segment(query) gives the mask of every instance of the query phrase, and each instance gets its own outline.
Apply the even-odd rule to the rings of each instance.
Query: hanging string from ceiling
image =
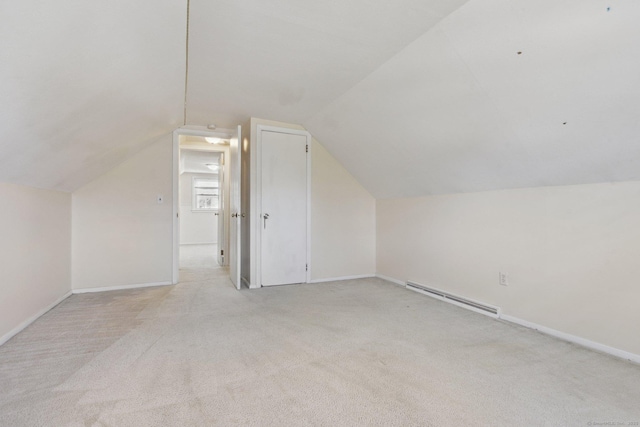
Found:
[[[185,58],[185,74],[184,95],[183,118],[183,125],[187,125],[187,97],[189,66],[189,41],[190,19],[190,0],[187,0],[186,21],[186,35]]]

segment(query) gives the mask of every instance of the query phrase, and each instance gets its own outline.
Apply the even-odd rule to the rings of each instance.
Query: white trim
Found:
[[[212,214],[219,213],[219,209],[193,209],[192,207],[191,212],[194,213],[208,213]],[[217,216],[219,216],[218,214]]]
[[[72,295],[71,290],[64,295],[55,301],[39,311],[37,313],[21,323],[13,329],[1,337],[0,338],[0,346],[7,342],[13,337],[29,326],[39,318],[59,304],[67,298]]]
[[[501,314],[499,318],[504,321],[520,325],[560,339],[566,341],[597,351],[628,360],[636,363],[640,363],[640,355],[635,354],[599,343],[577,336],[524,320],[509,315]]]
[[[174,285],[170,280],[165,282],[157,282],[153,283],[137,284],[116,286],[95,288],[84,288],[71,290],[73,294],[81,294],[88,293],[103,292],[119,290],[123,290],[162,286]]]
[[[219,213],[220,209],[220,205],[221,181],[221,177],[216,174],[216,178],[192,176],[191,183],[191,192],[192,196],[191,205],[191,211],[195,213],[197,212],[208,213]],[[210,187],[218,190],[218,207],[214,208],[199,208],[198,209],[196,199],[197,201],[196,182],[198,180],[217,181],[217,187]]]
[[[604,353],[640,364],[640,355],[635,354],[599,343],[587,339],[563,332],[544,326],[515,317],[501,313],[496,317],[482,311],[477,311],[483,314],[488,315],[497,319],[523,326],[560,339],[569,342],[579,345],[586,348]],[[387,276],[376,274],[376,277],[390,282],[406,288],[406,283],[400,280]],[[436,299],[441,300],[471,310],[473,308],[459,304],[454,301],[439,298],[434,295],[423,293]],[[422,293],[415,289],[410,289],[416,292]]]
[[[251,146],[251,152],[250,157],[255,168],[250,171],[254,176],[255,187],[252,186],[251,194],[255,197],[255,202],[251,201],[251,213],[250,217],[253,217],[251,231],[255,238],[254,256],[251,262],[255,267],[254,282],[258,284],[254,287],[261,287],[261,240],[262,184],[261,176],[262,168],[261,156],[262,152],[262,132],[265,131],[305,136],[307,145],[309,149],[306,157],[307,179],[307,246],[306,263],[307,267],[306,276],[306,283],[310,283],[311,279],[311,172],[312,139],[311,134],[305,130],[287,128],[257,124],[256,131],[255,146]]]
[[[376,276],[372,274],[366,274],[364,275],[354,275],[338,277],[329,278],[317,279],[310,280],[308,283],[320,283],[338,281],[350,280],[359,279],[372,278]]]
[[[179,206],[179,178],[180,174],[179,167],[179,138],[180,134],[178,130],[173,132],[173,144],[172,179],[173,188],[172,191],[173,202],[172,217],[173,221],[172,230],[172,246],[172,283],[176,285],[179,281],[179,252],[180,238],[179,233],[180,229]]]
[[[219,137],[225,139],[232,137],[232,133],[233,129],[222,128],[218,129],[212,130],[204,126],[186,125],[176,129],[181,135],[190,136],[208,136]]]
[[[242,219],[242,153],[243,149],[242,132],[242,125],[238,124],[236,131],[236,135],[230,139],[228,164],[229,168],[228,193],[228,209],[230,216],[228,232],[229,251],[227,259],[228,259],[230,279],[235,280],[234,284],[237,290],[242,289]],[[231,262],[233,258],[234,263]]]
[[[379,274],[375,274],[375,277],[392,283],[399,286],[404,287],[402,288],[406,287],[406,283],[403,281],[387,276]]]
[[[219,243],[217,242],[181,242],[180,244],[181,246],[186,245],[216,245]]]
[[[312,143],[313,141],[310,132],[305,131],[306,137],[306,147],[307,155],[306,159],[307,163],[307,207],[306,211],[307,215],[307,233],[306,240],[307,244],[306,269],[306,281],[308,284],[311,280],[312,263],[311,265],[311,240],[312,236],[311,229],[311,177],[312,179],[311,170],[312,164],[311,160],[312,154]]]
[[[251,289],[251,285],[249,281],[244,277],[241,277],[241,281],[247,288]]]
[[[188,125],[177,129],[173,131],[173,162],[172,169],[173,189],[172,193],[173,199],[173,228],[172,233],[173,237],[172,274],[172,284],[177,284],[179,281],[179,248],[180,244],[179,201],[179,185],[180,167],[179,163],[180,155],[180,151],[179,136],[200,136],[204,137],[209,136],[229,135],[226,129],[216,130],[210,130],[203,126],[196,126]],[[196,151],[225,152],[225,147],[214,148],[206,150],[200,150],[194,147],[186,147],[185,149]],[[225,220],[224,214],[219,219]],[[203,211],[207,213],[213,211]]]
[[[454,301],[440,298],[434,295],[411,288],[414,292],[422,293],[433,298],[453,304],[469,310],[475,311],[506,322],[517,324],[524,327],[536,330],[547,335],[549,335],[565,341],[573,343],[592,350],[601,352],[637,363],[640,363],[640,355],[629,352],[589,340],[584,338],[560,331],[499,312],[498,316],[494,316],[490,314],[458,303]],[[406,288],[406,283],[397,279],[376,273],[376,277],[404,287]],[[465,299],[470,299],[465,297],[461,297]]]

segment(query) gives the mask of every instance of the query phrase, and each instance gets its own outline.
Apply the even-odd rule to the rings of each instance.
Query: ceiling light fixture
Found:
[[[205,137],[205,139],[208,143],[213,144],[220,144],[222,143],[222,139],[218,137]]]
[[[219,167],[217,164],[205,164],[206,167],[213,171],[218,171]]]

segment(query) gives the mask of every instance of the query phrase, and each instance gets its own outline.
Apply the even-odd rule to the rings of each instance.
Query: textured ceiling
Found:
[[[393,2],[350,0],[320,2],[308,0],[191,0],[187,105],[187,124],[201,125],[213,123],[230,129],[250,116],[302,124],[377,198],[547,185],[555,185],[640,179],[640,120],[640,3],[632,0],[536,0],[401,0]],[[185,67],[186,1],[163,0],[109,1],[59,0],[55,2],[22,1],[0,2],[0,180],[72,192],[183,123]]]

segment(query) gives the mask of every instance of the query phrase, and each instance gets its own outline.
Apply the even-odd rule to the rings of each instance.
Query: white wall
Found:
[[[640,341],[638,337],[640,289],[640,182],[536,188],[377,201],[377,273],[402,280],[409,279],[501,307],[505,314],[635,354],[640,354]],[[508,271],[510,283],[506,288],[498,284],[498,271]]]
[[[192,211],[192,181],[194,177],[201,178],[216,178],[216,175],[206,174],[184,173],[179,176],[180,184],[180,244],[214,244],[218,243],[218,216],[212,211]]]
[[[0,285],[0,344],[17,332],[27,322],[70,292],[71,288],[71,194],[4,183],[0,183],[0,259],[2,263],[2,275]]]
[[[357,275],[375,274],[375,200],[320,143],[314,139],[311,148],[312,160],[311,175],[311,280]]]
[[[73,243],[72,258],[72,279],[73,289],[97,288],[155,283],[167,283],[172,281],[172,135],[168,134],[97,179],[73,193],[72,239]],[[163,204],[158,204],[156,199],[159,194],[165,198]]]
[[[311,147],[311,267],[311,281],[349,276],[370,275],[375,273],[375,200],[321,145],[318,141],[313,140]],[[257,125],[263,125],[302,130],[302,126],[262,119],[250,118],[249,146],[242,156],[248,156],[251,170],[255,170],[257,159],[251,155],[251,148],[257,145]],[[255,253],[256,244],[255,239],[256,228],[251,216],[251,210],[244,205],[242,210],[248,213],[243,223],[243,233],[249,232],[249,254]],[[243,251],[243,277],[249,281],[253,287],[259,287],[258,283],[254,281],[255,271],[253,263],[249,263],[252,267],[246,272],[246,253]],[[248,179],[250,188],[257,188],[257,178],[255,174]],[[254,192],[247,202],[252,205],[256,203]],[[247,237],[245,233],[243,240]]]

